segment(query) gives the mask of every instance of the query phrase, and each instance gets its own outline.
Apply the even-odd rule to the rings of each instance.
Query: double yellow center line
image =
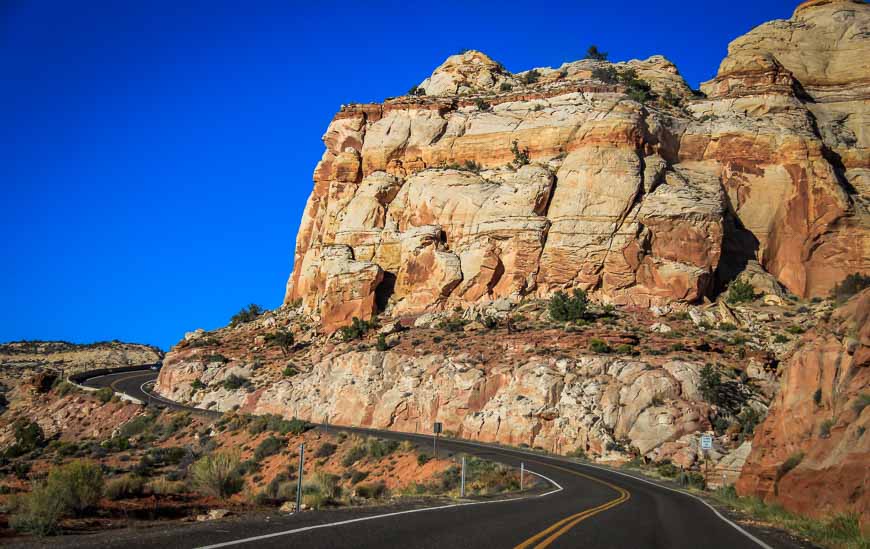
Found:
[[[531,461],[547,467],[558,469],[571,474],[606,486],[616,491],[618,495],[616,498],[598,506],[569,516],[555,523],[546,529],[534,535],[515,547],[515,549],[526,549],[532,547],[536,549],[544,549],[569,530],[585,519],[622,504],[630,498],[630,493],[621,487],[606,481],[560,466],[532,459]]]

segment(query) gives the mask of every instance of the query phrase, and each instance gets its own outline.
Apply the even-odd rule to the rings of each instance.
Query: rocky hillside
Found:
[[[748,260],[755,259],[793,293],[802,297],[821,296],[849,273],[870,271],[870,171],[867,101],[870,9],[864,2],[819,0],[802,3],[791,19],[768,22],[733,42],[716,78],[693,94],[672,63],[660,56],[620,63],[586,60],[514,74],[477,50],[452,56],[408,95],[376,104],[344,105],[323,136],[326,150],[314,173],[314,187],[304,214],[285,303],[299,301],[330,330],[383,310],[394,315],[439,310],[495,299],[546,296],[559,289],[581,287],[605,302],[645,306],[698,301],[715,294]]]
[[[737,485],[739,492],[783,504],[787,508],[801,513],[824,516],[835,511],[851,511],[859,513],[870,523],[870,492],[866,489],[870,481],[870,435],[865,434],[870,422],[870,290],[866,290],[834,312],[830,320],[802,338],[800,346],[785,366],[779,391],[768,416],[756,431],[751,453]]]
[[[143,364],[152,364],[160,361],[163,357],[163,351],[153,346],[115,341],[89,344],[76,344],[60,341],[20,341],[0,344],[0,370],[8,373],[14,369],[27,369],[48,368],[61,371],[67,375],[91,369],[110,368]]]
[[[434,420],[456,435],[614,461],[638,460],[699,471],[701,433],[714,435],[709,483],[735,482],[748,456],[752,465],[740,483],[743,493],[771,494],[806,471],[828,470],[841,488],[864,483],[838,433],[847,407],[868,389],[866,376],[841,377],[852,344],[826,331],[839,320],[828,292],[847,277],[860,287],[870,269],[870,164],[867,103],[870,98],[870,5],[848,0],[815,0],[801,4],[790,19],[767,22],[732,43],[715,79],[692,91],[672,63],[659,56],[619,63],[590,59],[514,74],[479,51],[453,55],[407,95],[376,104],[343,106],[324,135],[325,148],[302,222],[284,306],[274,311],[244,310],[226,329],[190,332],[167,356],[156,387],[164,396],[205,408],[428,433]],[[810,448],[806,438],[821,416],[804,399],[821,387],[818,408],[837,411],[827,428],[831,442]],[[770,473],[794,451],[806,453],[805,464],[772,483]],[[843,357],[819,357],[810,350],[818,339]],[[773,402],[775,407],[761,434],[752,435]],[[813,362],[811,380],[794,363]],[[831,500],[843,501],[845,488],[832,491]]]

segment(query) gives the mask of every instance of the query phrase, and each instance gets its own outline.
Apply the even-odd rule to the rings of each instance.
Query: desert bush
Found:
[[[121,438],[128,438],[142,434],[151,428],[154,424],[156,416],[151,414],[145,414],[134,417],[122,425],[119,433]]]
[[[514,167],[519,168],[530,163],[529,148],[519,149],[518,141],[514,140],[511,145],[511,150],[514,156],[513,165]]]
[[[418,466],[422,466],[429,462],[432,458],[432,457],[427,454],[423,453],[419,453],[421,454],[418,454],[417,459]]]
[[[129,475],[125,475],[117,478],[111,479],[106,483],[104,493],[107,498],[113,500],[118,500],[139,497],[143,494],[145,484],[145,480],[141,477]]]
[[[703,474],[695,472],[681,472],[677,477],[677,481],[681,486],[695,488],[701,490],[706,489],[706,481]]]
[[[282,354],[286,355],[294,344],[295,340],[292,332],[286,331],[278,331],[280,332],[269,333],[264,336],[266,343],[278,346],[281,350]]]
[[[829,438],[831,429],[835,422],[831,419],[826,419],[821,423],[819,430],[819,436],[822,438]]]
[[[284,445],[286,441],[271,435],[262,441],[261,441],[254,452],[254,458],[256,461],[260,461],[265,458],[274,455],[278,453]]]
[[[727,302],[732,304],[746,302],[752,302],[755,298],[755,292],[753,286],[747,282],[739,279],[733,281],[728,287],[728,291],[726,299]]]
[[[774,338],[774,342],[777,343],[784,343],[789,341],[789,338],[782,334],[776,334]]]
[[[336,445],[332,443],[326,442],[321,445],[315,453],[315,458],[325,458],[333,455],[337,449]]]
[[[374,327],[374,323],[368,321],[362,320],[357,317],[353,317],[351,325],[340,328],[340,333],[343,341],[350,341],[363,338],[364,334]]]
[[[852,273],[846,277],[843,281],[834,286],[830,293],[831,297],[839,303],[843,302],[866,288],[870,287],[870,275],[863,275],[859,273]]]
[[[19,420],[14,423],[13,428],[14,443],[7,448],[3,454],[7,458],[18,457],[42,447],[46,444],[44,433],[42,429],[37,423],[23,420]]]
[[[342,460],[342,465],[345,467],[349,467],[366,456],[367,455],[367,451],[365,446],[360,444],[361,445],[356,445],[349,449]]]
[[[287,365],[284,369],[282,373],[284,377],[292,377],[298,374],[299,372],[297,368],[292,363]]]
[[[699,389],[704,399],[711,404],[720,404],[720,391],[722,383],[721,378],[721,374],[710,364],[705,364],[700,373],[700,380]]]
[[[214,454],[205,456],[196,461],[189,469],[189,473],[195,486],[205,493],[221,498],[225,498],[241,490],[243,482],[237,471],[240,459],[238,453],[232,452],[219,452]]]
[[[548,303],[548,309],[550,317],[554,320],[559,321],[576,321],[584,318],[588,308],[588,299],[585,292],[575,288],[571,297],[560,291],[556,292],[550,299]]]
[[[504,82],[499,86],[500,91],[505,92],[507,92],[512,91],[513,87],[510,83]]]
[[[464,168],[469,171],[476,173],[480,173],[482,166],[474,160],[466,160],[464,164]]]
[[[399,442],[392,440],[386,440],[373,437],[369,437],[367,441],[367,454],[372,457],[378,459],[382,458],[394,452],[399,446]]]
[[[63,501],[65,509],[79,514],[96,505],[102,495],[104,484],[102,470],[97,463],[79,460],[51,470],[47,478],[47,484]]]
[[[199,390],[205,389],[206,385],[198,378],[191,383],[191,388],[196,391]]]
[[[618,74],[616,70],[613,66],[608,66],[604,67],[598,67],[592,70],[592,77],[603,82],[608,83],[616,83],[618,80]]]
[[[475,99],[475,105],[479,111],[490,111],[492,107],[489,103],[484,100],[480,98],[476,98],[478,99]]]
[[[421,88],[416,85],[415,85],[411,87],[407,95],[414,96],[424,96],[425,94],[425,89]]]
[[[369,472],[355,470],[351,470],[351,473],[349,477],[351,484],[355,485],[366,479],[369,475]]]
[[[587,59],[603,61],[608,59],[608,53],[599,51],[596,45],[590,45],[587,50],[585,58]]]
[[[357,495],[365,499],[378,499],[384,497],[386,494],[386,486],[384,482],[380,481],[374,483],[357,485],[356,490]]]
[[[589,348],[591,352],[606,354],[611,352],[611,347],[603,340],[596,338],[592,338],[589,343]]]
[[[236,326],[245,323],[253,321],[265,312],[258,304],[249,304],[247,308],[243,308],[237,313],[231,317],[230,324],[232,326]]]
[[[248,386],[250,382],[247,378],[242,377],[235,374],[231,374],[225,378],[222,384],[225,390],[232,391],[237,390],[242,388]]]
[[[533,84],[537,82],[540,78],[540,73],[536,69],[532,69],[524,74],[522,81],[526,84]]]
[[[37,482],[30,493],[13,499],[9,523],[12,528],[20,532],[25,532],[41,536],[53,534],[59,530],[59,521],[68,510],[56,486],[51,485],[47,482]]]
[[[669,478],[673,478],[677,476],[680,472],[679,468],[669,461],[664,461],[666,462],[659,463],[656,468],[657,472],[662,476]]]
[[[383,334],[379,334],[377,340],[376,349],[381,352],[389,350],[389,346],[386,340],[386,336]]]
[[[148,483],[148,487],[151,493],[157,495],[166,495],[181,494],[186,492],[186,485],[184,481],[172,480],[166,477],[160,477]]]
[[[776,479],[779,480],[789,472],[795,468],[800,464],[803,459],[805,454],[802,452],[796,452],[788,457],[778,468],[776,474]]]

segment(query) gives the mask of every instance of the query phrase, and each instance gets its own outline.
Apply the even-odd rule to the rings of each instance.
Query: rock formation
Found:
[[[702,86],[707,97],[695,97],[671,62],[659,56],[622,63],[586,60],[514,75],[478,51],[453,55],[418,86],[419,94],[372,104],[343,106],[324,135],[326,150],[314,173],[314,185],[297,240],[294,269],[287,286],[285,303],[301,299],[307,311],[320,317],[326,332],[383,310],[396,315],[443,309],[505,297],[546,296],[558,289],[580,287],[611,303],[647,306],[701,301],[736,275],[747,261],[756,260],[794,295],[821,296],[848,273],[870,271],[868,89],[870,46],[870,7],[859,1],[804,2],[789,20],[771,21],[733,42],[716,78]],[[613,71],[632,69],[659,99],[646,98]]]
[[[804,337],[799,348],[785,367],[778,394],[765,421],[756,429],[751,452],[737,484],[738,492],[743,495],[756,495],[766,500],[780,503],[788,509],[805,514],[821,516],[843,511],[860,513],[865,521],[870,520],[870,492],[866,489],[870,478],[870,439],[865,433],[870,423],[870,288],[855,297],[833,314],[831,320]]]
[[[76,344],[60,341],[20,341],[0,344],[0,370],[13,376],[16,371],[45,368],[56,369],[68,375],[88,370],[103,368],[113,368],[136,365],[153,364],[163,359],[163,351],[153,346],[115,341],[89,344]]]

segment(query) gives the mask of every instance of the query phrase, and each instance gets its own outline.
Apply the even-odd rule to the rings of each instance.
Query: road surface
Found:
[[[528,452],[450,439],[440,439],[439,454],[470,454],[518,467],[522,461],[527,469],[546,478],[552,487],[536,493],[519,494],[506,501],[477,500],[430,509],[395,507],[327,510],[296,515],[247,516],[208,523],[174,526],[145,530],[128,539],[98,536],[88,540],[88,546],[109,547],[257,547],[352,548],[412,547],[442,549],[453,547],[576,548],[602,548],[721,549],[802,547],[779,534],[738,525],[723,514],[694,496],[611,470]],[[149,403],[180,409],[191,409],[147,393],[148,383],[156,378],[157,372],[151,370],[101,376],[84,382],[94,387],[107,386]],[[355,431],[431,445],[431,437],[348,428]]]

